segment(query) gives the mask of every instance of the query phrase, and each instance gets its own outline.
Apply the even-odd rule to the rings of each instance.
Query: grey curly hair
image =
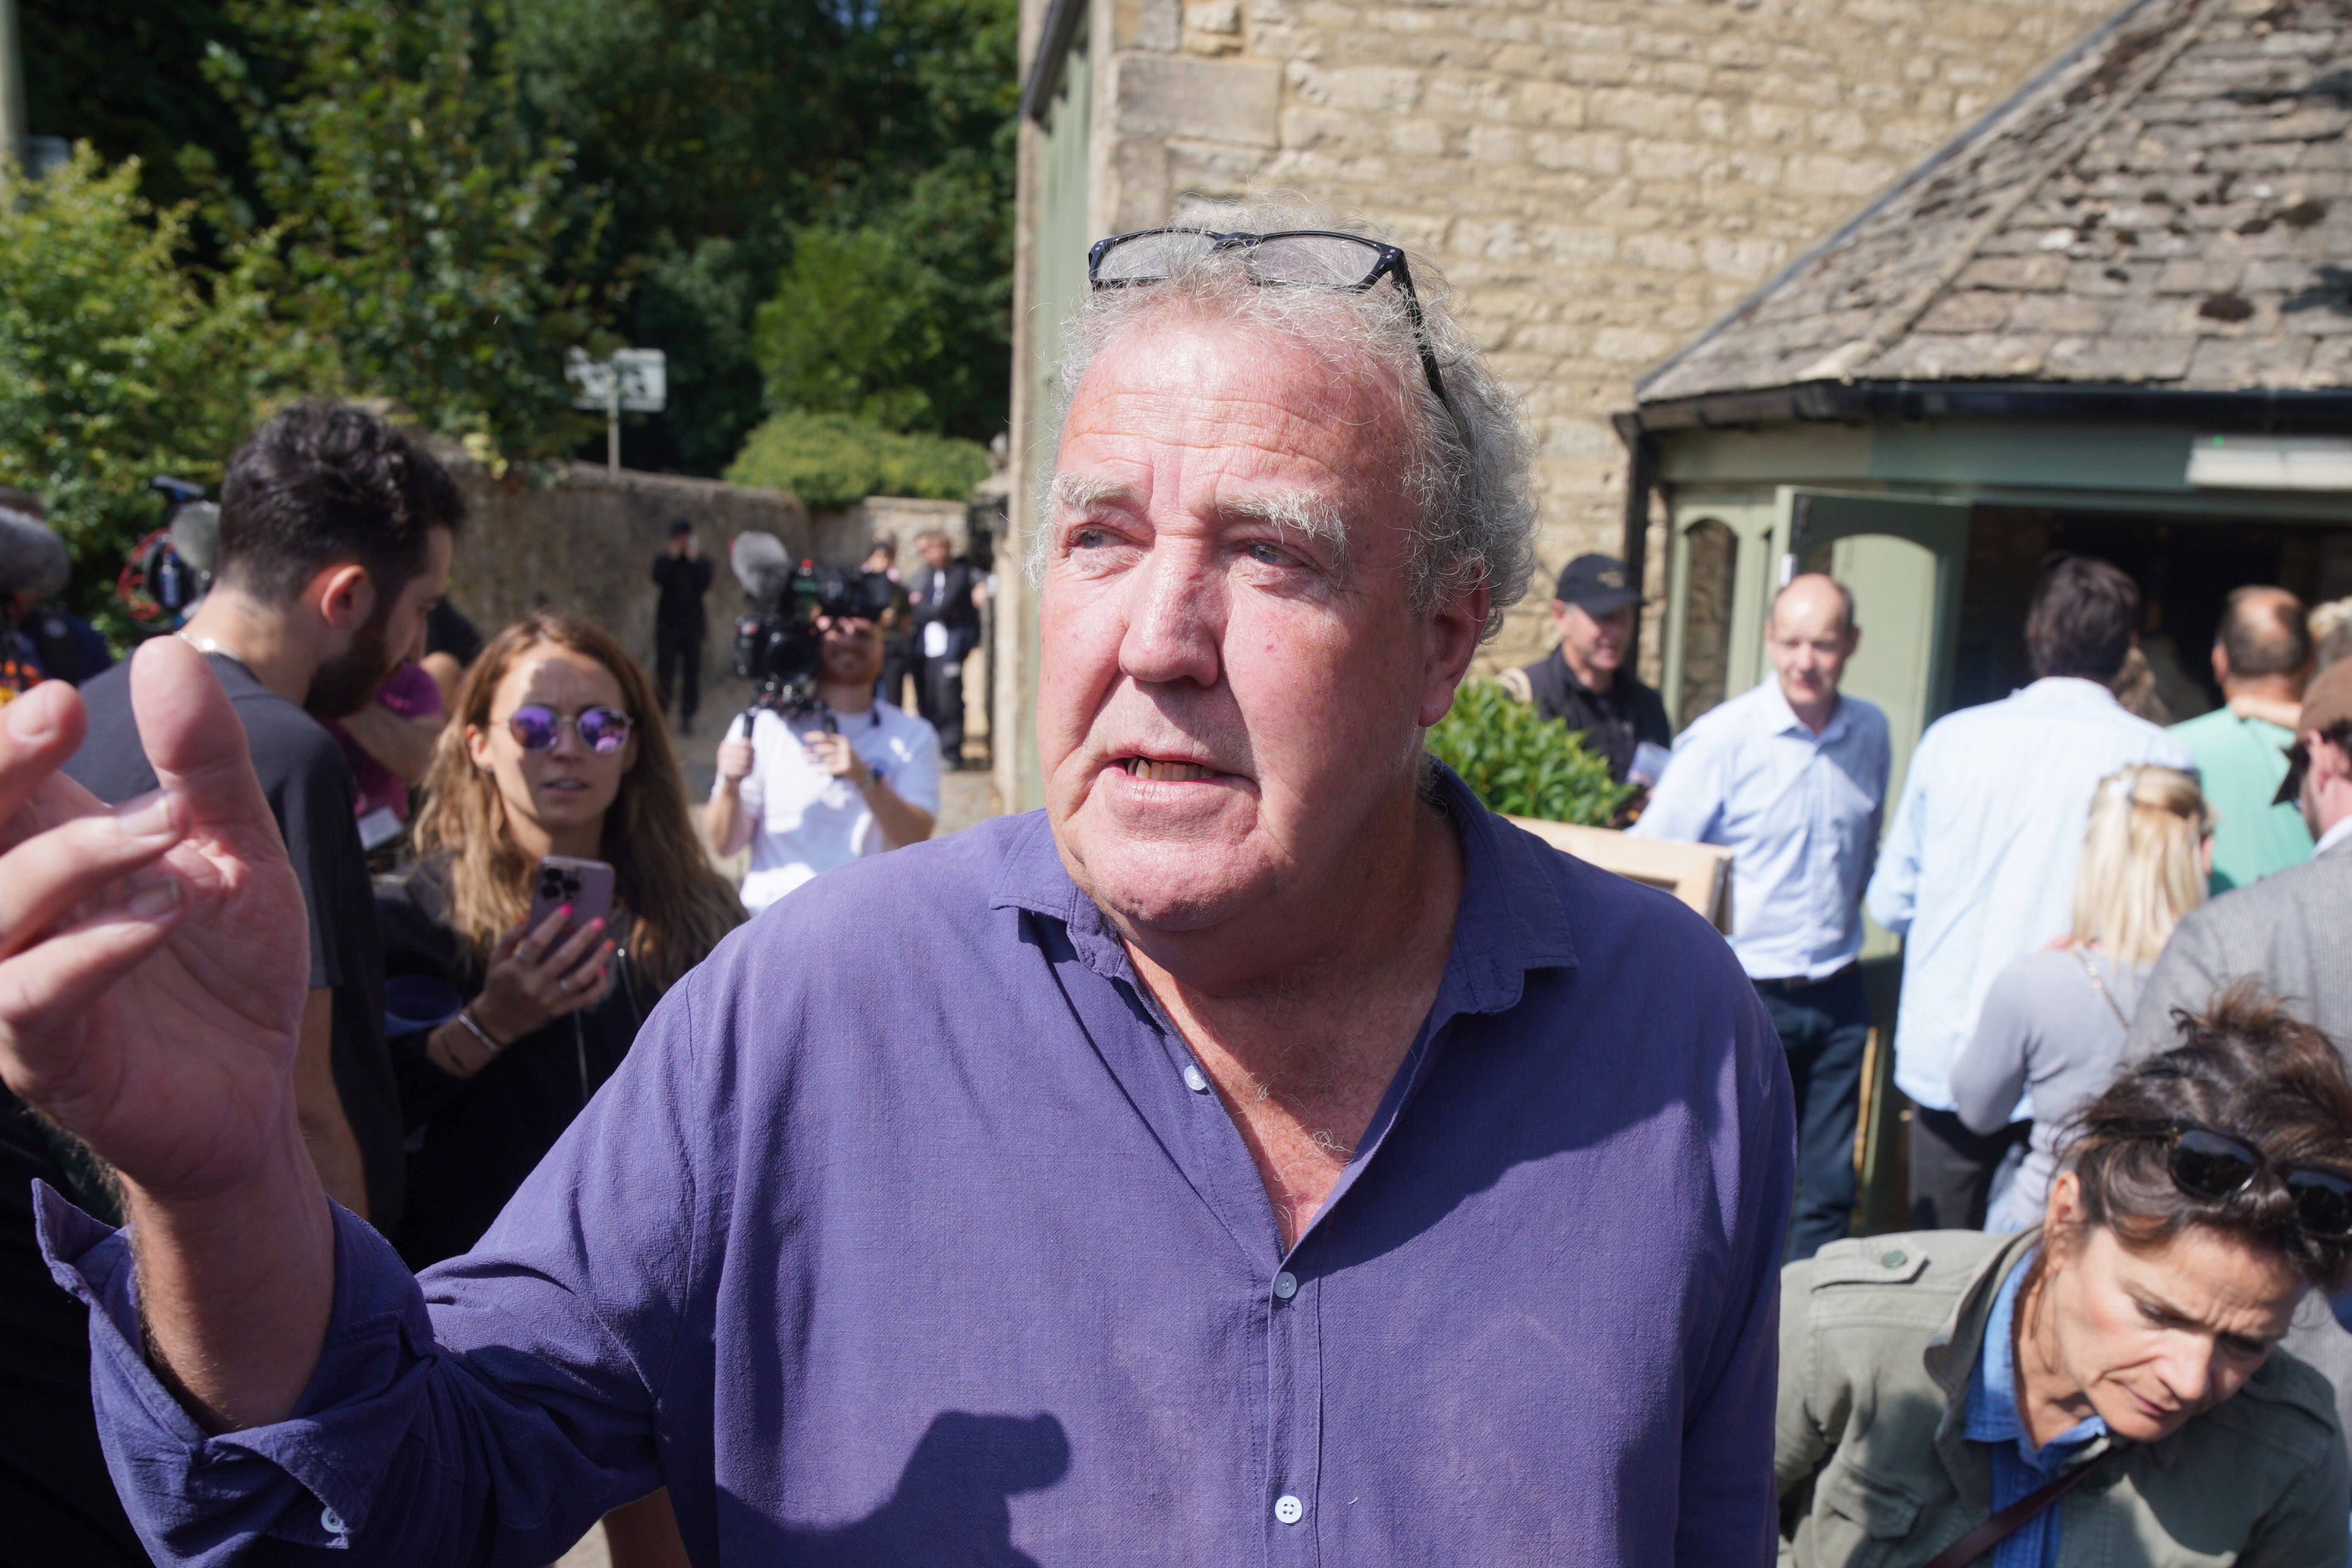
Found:
[[[1428,342],[1444,382],[1444,402],[1429,386],[1403,293],[1390,280],[1364,291],[1258,285],[1248,276],[1241,252],[1225,250],[1197,257],[1150,286],[1089,290],[1066,324],[1059,369],[1061,404],[1055,413],[1056,447],[1071,400],[1093,361],[1113,341],[1165,311],[1258,329],[1297,342],[1334,367],[1376,365],[1412,433],[1399,486],[1416,502],[1421,519],[1412,560],[1412,604],[1423,613],[1483,583],[1491,596],[1485,636],[1492,637],[1507,609],[1524,596],[1534,566],[1533,538],[1538,514],[1532,486],[1532,444],[1519,419],[1517,400],[1496,378],[1452,316],[1444,279],[1426,257],[1408,253]],[[1255,205],[1219,213],[1217,231],[1260,233],[1307,227],[1382,236],[1295,207]],[[1033,579],[1042,576],[1049,530],[1033,529],[1029,567]],[[1049,515],[1054,476],[1048,471],[1040,485],[1036,516]]]

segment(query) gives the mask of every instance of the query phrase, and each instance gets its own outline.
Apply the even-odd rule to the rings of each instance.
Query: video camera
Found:
[[[168,476],[156,476],[148,486],[163,502],[164,524],[134,544],[117,580],[117,594],[132,621],[152,624],[154,631],[173,631],[183,624],[210,587],[219,551],[219,511],[197,484]]]
[[[894,586],[885,575],[793,559],[779,539],[763,530],[739,534],[730,549],[730,566],[754,606],[735,622],[734,667],[738,678],[758,683],[760,691],[747,713],[764,708],[790,717],[805,714],[815,706],[814,690],[822,667],[822,636],[816,623],[821,617],[878,620],[892,603]]]

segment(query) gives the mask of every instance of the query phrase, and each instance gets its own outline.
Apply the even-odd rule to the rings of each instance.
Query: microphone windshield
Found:
[[[762,530],[750,530],[737,536],[730,548],[730,567],[748,594],[756,601],[770,601],[780,595],[788,585],[795,562],[775,535]]]

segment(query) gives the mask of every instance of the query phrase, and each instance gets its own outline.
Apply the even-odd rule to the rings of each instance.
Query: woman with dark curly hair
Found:
[[[1784,1271],[1776,1467],[1783,1512],[1781,1563],[1803,1567],[2071,1568],[2095,1563],[2339,1568],[2352,1556],[2352,1474],[2327,1381],[2276,1347],[2307,1290],[2337,1291],[2352,1277],[2352,1082],[2326,1038],[2242,988],[2199,1017],[2179,1015],[2179,1044],[2126,1068],[2068,1124],[2041,1225],[2014,1237],[1934,1231],[1840,1242]]]

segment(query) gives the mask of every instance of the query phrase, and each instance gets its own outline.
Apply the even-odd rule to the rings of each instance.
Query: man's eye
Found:
[[[1261,541],[1247,546],[1247,555],[1254,560],[1271,566],[1289,566],[1298,564],[1297,558],[1279,546]]]
[[[1108,531],[1099,528],[1090,527],[1082,527],[1073,530],[1069,538],[1069,547],[1074,549],[1097,548],[1108,542]]]

